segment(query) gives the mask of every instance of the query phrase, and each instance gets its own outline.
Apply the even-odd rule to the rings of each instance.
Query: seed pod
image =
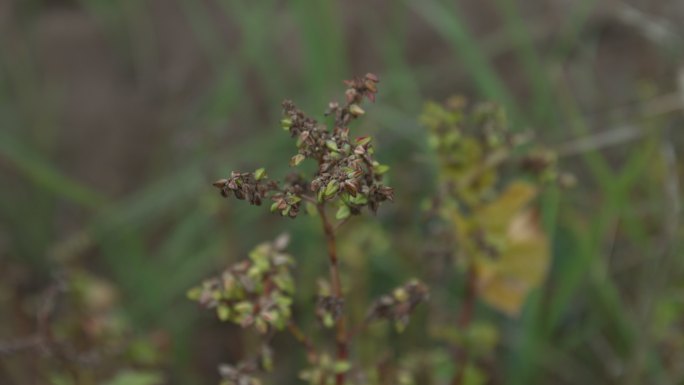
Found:
[[[344,183],[344,187],[345,191],[349,193],[352,197],[356,197],[358,192],[358,186],[357,182],[348,180]]]
[[[266,177],[267,176],[264,168],[258,168],[254,173],[254,178],[258,181]]]
[[[293,156],[290,161],[290,166],[295,167],[299,165],[305,158],[305,156],[301,154],[296,154],[298,155]]]
[[[356,90],[352,88],[350,88],[346,90],[345,94],[347,102],[350,103],[353,101],[354,101],[358,94]]]
[[[327,140],[325,143],[326,147],[332,151],[336,151],[335,152],[339,151],[339,149],[336,142],[332,140]]]
[[[228,180],[226,179],[220,179],[212,183],[212,185],[218,188],[223,188],[228,182]]]
[[[365,76],[366,79],[371,81],[375,83],[379,83],[379,79],[378,76],[372,73],[367,73]]]
[[[329,198],[336,194],[339,189],[339,182],[336,180],[331,180],[327,185],[325,189],[324,196],[327,198]]]
[[[361,107],[356,104],[353,104],[349,106],[349,111],[351,115],[357,117],[362,115],[366,113],[365,112]]]
[[[372,138],[373,137],[367,136],[363,136],[356,139],[356,144],[360,146],[365,146],[369,144],[371,142]]]

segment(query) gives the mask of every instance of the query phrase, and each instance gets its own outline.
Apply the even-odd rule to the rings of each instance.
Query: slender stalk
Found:
[[[336,247],[335,229],[327,217],[324,204],[318,204],[317,207],[322,223],[326,239],[328,255],[330,264],[330,277],[333,293],[337,300],[343,301],[344,298],[341,286]],[[346,361],[348,357],[348,342],[345,318],[341,315],[336,321],[336,332],[337,360],[342,361]],[[336,385],[344,385],[345,373],[340,373],[336,375]]]
[[[476,285],[477,279],[477,274],[474,263],[470,262],[467,272],[467,280],[465,289],[464,298],[460,313],[457,320],[457,324],[458,330],[464,331],[469,327],[473,317],[477,295]],[[466,346],[457,347],[454,355],[456,371],[450,385],[459,385],[463,384],[465,369],[469,359],[469,348]]]
[[[300,343],[306,348],[309,361],[314,362],[317,356],[316,350],[313,344],[301,329],[291,320],[287,325],[288,329],[295,339]]]

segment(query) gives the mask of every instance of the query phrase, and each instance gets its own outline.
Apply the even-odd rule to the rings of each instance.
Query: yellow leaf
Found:
[[[515,215],[536,196],[537,190],[533,185],[522,182],[512,182],[496,201],[491,202],[475,211],[474,216],[484,231],[493,235],[504,235]]]
[[[483,283],[480,295],[485,302],[491,306],[511,316],[518,316],[527,294],[528,288],[517,280],[508,278],[504,276],[498,276],[494,279]]]
[[[522,183],[514,183],[496,200],[477,211],[477,220],[489,237],[501,238],[503,242],[498,257],[494,259],[479,258],[474,261],[477,274],[477,282],[480,298],[491,306],[512,316],[517,316],[529,292],[540,285],[546,276],[549,265],[549,246],[547,237],[541,229],[537,211],[523,208],[536,196],[536,189],[532,186]]]

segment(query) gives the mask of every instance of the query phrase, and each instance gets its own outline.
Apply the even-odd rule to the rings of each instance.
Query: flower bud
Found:
[[[295,167],[299,165],[305,158],[305,156],[301,154],[296,154],[298,155],[293,156],[290,161],[290,166]]]

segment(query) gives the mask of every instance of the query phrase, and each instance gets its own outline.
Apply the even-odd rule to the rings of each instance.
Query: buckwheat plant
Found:
[[[224,272],[188,292],[190,298],[215,311],[220,320],[238,324],[245,328],[253,328],[264,337],[264,346],[255,358],[232,365],[221,365],[222,385],[258,385],[258,373],[271,370],[273,354],[266,341],[275,331],[289,330],[306,351],[310,367],[300,373],[300,377],[312,384],[339,385],[367,380],[367,370],[354,364],[350,356],[351,338],[367,324],[380,319],[390,320],[399,330],[405,327],[414,308],[428,297],[428,288],[415,279],[371,304],[366,318],[357,325],[347,325],[350,321],[345,313],[344,289],[340,280],[340,265],[337,253],[336,232],[352,215],[359,215],[366,211],[376,212],[382,203],[393,200],[393,189],[383,183],[383,176],[390,168],[375,160],[373,141],[370,136],[351,136],[349,125],[366,113],[360,105],[366,100],[374,102],[379,81],[376,75],[368,74],[346,82],[345,103],[330,102],[325,114],[333,124],[329,127],[308,116],[288,100],[283,102],[282,128],[295,140],[297,151],[288,162],[294,169],[307,160],[318,165],[313,176],[294,171],[282,181],[271,180],[263,168],[250,172],[233,172],[226,178],[212,183],[224,197],[234,197],[257,206],[269,202],[270,211],[285,217],[297,218],[306,204],[319,217],[326,243],[329,266],[329,279],[320,281],[315,312],[323,327],[334,328],[334,353],[324,352],[294,323],[291,312],[292,296],[296,286],[291,274],[296,260],[286,253],[287,237],[281,236],[272,242],[262,244],[251,252],[248,259],[227,268]]]

